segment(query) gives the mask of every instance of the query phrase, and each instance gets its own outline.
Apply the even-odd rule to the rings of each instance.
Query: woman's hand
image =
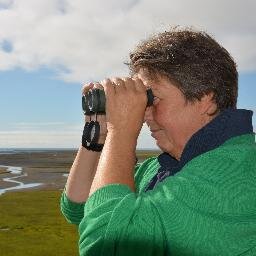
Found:
[[[100,127],[100,135],[98,143],[100,144],[104,144],[106,137],[107,133],[106,116],[106,115],[101,114],[97,114],[97,119],[95,114],[91,116],[87,115],[85,115],[85,122],[96,121],[96,119],[99,123]],[[102,85],[99,83],[91,83],[83,85],[82,90],[82,94],[85,95],[90,89],[97,88],[102,90],[104,89]]]
[[[143,124],[145,109],[146,109],[147,101],[146,87],[143,83],[139,78],[134,79],[125,77],[127,78],[121,78],[105,79],[102,83],[105,92],[106,98],[106,110],[107,128],[108,132],[112,132],[117,133],[123,136],[128,136],[132,139],[137,139],[138,136]]]

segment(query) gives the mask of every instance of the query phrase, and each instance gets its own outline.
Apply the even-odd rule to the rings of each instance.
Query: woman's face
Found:
[[[183,150],[187,142],[193,134],[205,125],[210,120],[206,120],[204,110],[205,112],[205,103],[196,100],[194,103],[186,102],[185,98],[182,92],[168,80],[162,77],[156,82],[149,80],[143,70],[139,71],[138,76],[143,82],[147,86],[151,88],[155,97],[154,100],[153,106],[147,107],[144,120],[150,129],[151,135],[156,141],[156,143],[161,150],[168,153],[179,160]]]

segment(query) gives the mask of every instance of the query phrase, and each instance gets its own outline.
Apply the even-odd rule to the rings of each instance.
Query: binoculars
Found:
[[[85,115],[93,115],[97,113],[98,114],[105,114],[105,105],[106,101],[105,94],[104,90],[96,88],[95,88],[90,90],[86,93],[87,94],[82,96],[82,108]],[[152,90],[150,89],[148,89],[146,90],[148,102],[147,100],[147,106],[151,106],[153,103],[154,96]]]

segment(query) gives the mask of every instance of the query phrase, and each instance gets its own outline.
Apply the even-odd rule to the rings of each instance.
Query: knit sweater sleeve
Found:
[[[99,189],[92,194],[85,205],[85,215],[79,226],[79,247],[80,255],[121,255],[125,256],[132,255],[166,255],[166,241],[164,227],[156,205],[145,195],[137,195],[131,191],[128,186],[121,184],[110,184]]]
[[[66,193],[66,185],[61,195],[60,202],[60,208],[62,213],[67,221],[68,222],[72,224],[79,225],[81,221],[84,216],[84,207],[86,202],[84,202],[78,203],[73,201],[69,198],[68,197]],[[134,169],[135,182],[137,183],[137,187],[140,188],[140,186],[139,185],[143,177],[142,173],[138,175],[138,171],[142,164],[141,163],[137,163]]]
[[[69,223],[79,225],[84,215],[84,208],[85,202],[78,203],[71,200],[66,194],[66,185],[61,195],[60,202],[60,209],[62,213],[65,218]]]
[[[160,206],[154,203],[162,201],[161,195],[157,192],[153,194],[142,192],[142,184],[147,184],[149,176],[153,175],[153,170],[156,165],[150,166],[146,164],[148,168],[140,168],[140,171],[143,175],[136,174],[135,176],[140,186],[134,193],[127,185],[121,184],[109,184],[96,190],[88,199],[84,208],[84,216],[79,226],[79,247],[80,255],[121,255],[125,256],[132,255],[166,255],[166,245],[165,230],[158,207]],[[151,174],[147,173],[148,169],[152,171]],[[151,200],[155,197],[155,202]]]

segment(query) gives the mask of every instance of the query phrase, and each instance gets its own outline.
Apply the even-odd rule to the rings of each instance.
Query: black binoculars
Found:
[[[101,114],[105,114],[105,105],[106,101],[105,94],[104,90],[96,88],[95,88],[90,90],[86,93],[87,94],[82,96],[82,108],[85,115]],[[151,89],[148,89],[146,90],[148,102],[147,100],[147,106],[151,106],[153,103],[154,97],[153,93]]]

